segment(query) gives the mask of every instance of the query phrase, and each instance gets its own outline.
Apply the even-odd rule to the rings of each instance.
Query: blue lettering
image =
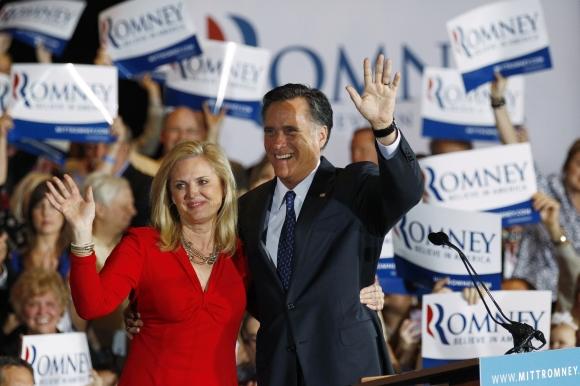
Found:
[[[283,57],[290,53],[295,52],[303,54],[312,62],[315,72],[315,79],[314,77],[313,87],[319,89],[323,89],[324,79],[324,67],[321,60],[315,52],[307,47],[301,46],[289,46],[279,52],[274,58],[271,65],[270,74],[270,82],[272,87],[276,87],[280,85],[279,76],[278,77],[280,63]]]
[[[42,376],[49,374],[49,373],[51,369],[50,358],[47,356],[40,356],[37,363],[36,368],[37,373]]]
[[[448,192],[450,192],[454,191],[458,189],[460,185],[459,182],[460,182],[458,176],[453,173],[447,173],[443,175],[442,175],[440,180],[440,184],[443,189]],[[452,185],[450,185],[445,181],[450,181]]]
[[[447,41],[439,43],[439,46],[441,50],[441,66],[444,68],[449,68],[450,66],[450,52],[450,43]]]
[[[53,5],[49,6],[39,5],[36,4],[31,6],[21,5],[17,8],[13,8],[1,14],[1,21],[6,22],[12,19],[19,20],[19,19],[30,20],[36,20],[54,25],[61,25],[70,23],[72,16],[71,12],[66,8]]]
[[[525,313],[529,314],[529,316],[532,320],[532,322],[534,329],[538,329],[539,323],[542,317],[544,316],[545,312],[543,311],[536,316],[533,312],[529,311],[520,311],[519,314],[519,320],[520,322],[524,322],[525,318],[524,320],[523,314]]]
[[[223,75],[224,69],[222,60],[208,57],[196,57],[178,62],[178,70],[182,79],[190,79],[211,78],[218,79]],[[249,62],[237,61],[233,63],[229,69],[229,74],[228,83],[235,85],[256,86],[265,68]]]
[[[468,330],[469,333],[472,334],[475,332],[481,332],[484,328],[485,326],[485,332],[490,332],[490,319],[487,313],[479,325],[475,314],[473,314],[471,320],[470,326]]]
[[[348,79],[347,84],[349,84],[356,88],[359,93],[361,93],[364,87],[363,83],[358,80],[348,58],[344,47],[339,47],[337,68],[335,78],[333,98],[333,102],[338,102],[344,94],[344,86],[341,82],[343,71]],[[379,46],[377,50],[376,56],[377,58],[380,54],[384,54],[384,50],[383,46]]]
[[[414,221],[409,224],[409,226],[408,230],[412,240],[417,243],[420,243],[424,241],[426,236],[425,234],[425,230],[422,224],[416,221]]]
[[[536,13],[532,15],[526,14],[515,16],[506,20],[500,20],[490,24],[476,27],[465,32],[460,26],[454,30],[454,35],[457,42],[462,48],[464,53],[469,57],[475,52],[481,49],[485,49],[489,44],[497,41],[499,42],[514,38],[534,34],[537,30],[537,20],[539,15]]]
[[[465,249],[465,239],[466,231],[464,230],[461,231],[461,238],[457,236],[455,232],[451,229],[447,232],[449,233],[449,238],[452,243],[457,244],[459,245],[460,249]]]
[[[513,184],[524,180],[527,166],[527,162],[523,162],[522,164],[510,163],[468,172],[463,171],[458,174],[451,172],[447,172],[439,176],[438,183],[443,190],[447,192],[453,192],[459,190],[467,190],[476,188],[487,187],[491,185]]]
[[[111,42],[115,47],[119,48],[125,39],[137,37],[145,33],[149,33],[172,26],[183,21],[182,9],[184,4],[178,3],[177,5],[171,4],[141,15],[128,19],[122,19],[114,20],[109,17],[106,21],[108,25],[108,36]]]
[[[410,88],[410,81],[411,77],[410,74],[409,65],[412,65],[417,71],[420,76],[422,76],[424,69],[424,62],[420,60],[416,54],[412,52],[410,48],[406,45],[403,45],[403,52],[402,56],[403,60],[401,73],[402,77],[403,93],[402,97],[404,101],[411,99]]]
[[[491,237],[487,238],[485,233],[481,233],[483,240],[485,244],[485,251],[486,253],[490,253],[491,244],[494,239],[495,239],[496,235],[495,233],[490,234],[490,236]]]
[[[33,82],[28,86],[24,84],[21,93],[26,105],[30,107],[31,102],[41,103],[42,102],[57,102],[62,101],[70,103],[74,103],[83,102],[88,100],[87,94],[92,94],[98,99],[106,103],[108,102],[111,95],[113,86],[99,83],[88,84],[88,88],[81,87],[76,83],[57,84],[44,82]],[[25,76],[23,79],[27,79]]]
[[[60,375],[79,374],[88,374],[90,371],[90,360],[86,353],[82,352],[77,353],[51,356],[46,355],[40,356],[35,368],[37,373],[42,376]]]
[[[460,313],[453,313],[455,314],[451,314],[447,322],[447,325],[448,331],[454,335],[458,335],[462,333],[465,329],[467,325],[467,321],[464,315]],[[456,321],[458,322],[453,322]]]

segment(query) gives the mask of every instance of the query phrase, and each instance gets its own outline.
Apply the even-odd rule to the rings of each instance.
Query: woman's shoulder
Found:
[[[249,270],[248,265],[247,258],[244,251],[243,245],[239,237],[236,242],[236,249],[234,253],[231,257],[237,269],[247,283],[249,275],[248,274]]]
[[[146,243],[150,242],[156,244],[159,240],[159,231],[153,227],[149,226],[145,226],[143,227],[132,227],[127,230],[125,234],[125,238],[131,238],[139,240],[139,242]]]

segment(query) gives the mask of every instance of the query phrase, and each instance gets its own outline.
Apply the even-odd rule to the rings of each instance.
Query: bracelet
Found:
[[[495,109],[499,108],[505,105],[506,103],[505,97],[496,98],[492,96],[490,99],[491,99],[491,106],[494,110]]]
[[[557,240],[552,240],[552,243],[556,246],[558,246],[569,243],[569,241],[567,237],[564,233],[562,233]]]
[[[91,255],[93,253],[94,249],[94,242],[90,242],[88,243],[79,245],[72,243],[70,245],[70,249],[72,254],[82,257]]]
[[[386,128],[377,130],[373,129],[373,133],[376,139],[377,138],[383,138],[393,133],[397,128],[395,121],[393,117],[392,123]]]

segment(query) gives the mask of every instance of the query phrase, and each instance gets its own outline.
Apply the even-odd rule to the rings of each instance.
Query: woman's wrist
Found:
[[[552,243],[557,246],[563,244],[570,242],[564,230],[559,224],[555,226],[546,227],[550,236]]]
[[[86,227],[79,227],[72,230],[72,238],[71,242],[72,244],[81,245],[92,243],[92,228]]]
[[[94,251],[94,244],[92,241],[87,243],[82,244],[78,244],[73,242],[70,245],[70,249],[72,254],[79,257],[83,257],[90,256]]]

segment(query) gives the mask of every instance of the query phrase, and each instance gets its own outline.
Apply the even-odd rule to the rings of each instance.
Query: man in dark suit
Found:
[[[264,144],[267,157],[274,167],[276,178],[247,193],[239,201],[239,233],[247,255],[253,282],[248,293],[248,308],[261,323],[257,341],[257,360],[258,384],[262,386],[329,386],[351,385],[364,376],[380,375],[392,371],[375,313],[360,304],[359,290],[372,283],[382,241],[386,233],[400,217],[420,200],[423,190],[421,173],[413,152],[394,123],[395,96],[400,79],[398,72],[391,81],[391,63],[380,56],[377,60],[374,76],[368,58],[364,63],[364,91],[361,96],[353,87],[346,88],[360,113],[368,120],[375,133],[379,164],[363,163],[352,164],[343,169],[336,168],[320,155],[332,129],[332,110],[329,102],[322,92],[302,85],[290,84],[275,88],[265,95],[262,113],[264,122]]]

